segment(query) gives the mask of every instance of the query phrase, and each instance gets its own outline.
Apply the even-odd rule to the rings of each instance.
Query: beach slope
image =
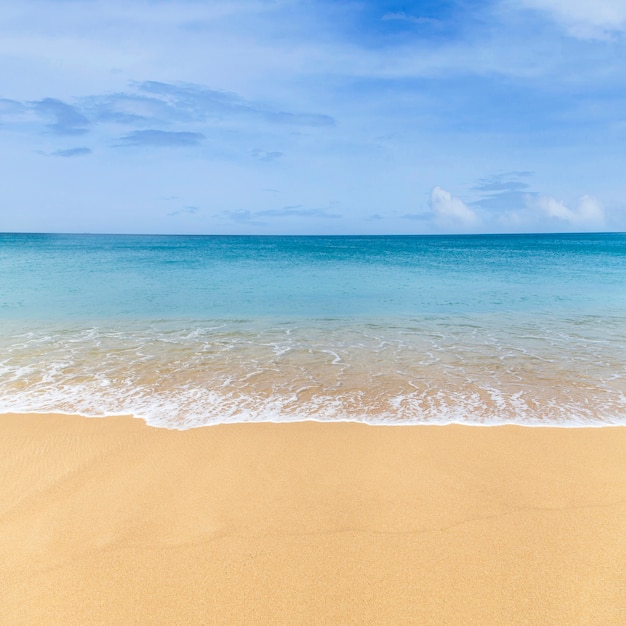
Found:
[[[12,624],[626,624],[626,427],[572,429],[455,426],[379,427],[345,423],[244,424],[207,427],[182,432],[156,429],[128,416],[97,419],[56,415],[2,415],[0,427],[0,623]]]

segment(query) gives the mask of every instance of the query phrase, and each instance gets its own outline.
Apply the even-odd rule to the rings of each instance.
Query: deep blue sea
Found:
[[[354,420],[375,423],[444,423],[558,425],[626,424],[626,234],[443,236],[340,236],[318,237],[176,236],[0,234],[0,412],[63,412],[89,415],[134,414],[154,425],[175,428],[239,421]]]

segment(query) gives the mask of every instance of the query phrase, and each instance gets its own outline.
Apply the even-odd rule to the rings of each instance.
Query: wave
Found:
[[[502,318],[444,319],[310,320],[305,324],[296,321],[186,320],[81,326],[43,325],[25,332],[17,326],[0,336],[0,412],[59,412],[91,415],[132,414],[155,426],[182,429],[212,424],[253,421],[359,421],[375,424],[512,424],[562,426],[626,425],[626,366],[616,338],[624,331],[620,319],[590,318],[584,321],[520,319],[503,324]]]

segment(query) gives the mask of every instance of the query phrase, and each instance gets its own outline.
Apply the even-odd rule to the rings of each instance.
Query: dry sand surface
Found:
[[[180,432],[155,429],[129,417],[95,419],[67,416],[0,416],[0,623],[11,624],[626,624],[626,428],[568,429],[505,427],[382,427],[321,423],[224,425]]]

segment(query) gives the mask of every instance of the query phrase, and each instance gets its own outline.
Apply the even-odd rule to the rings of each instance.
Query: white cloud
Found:
[[[574,212],[570,209],[561,201],[549,196],[540,196],[536,201],[536,205],[550,217],[553,217],[567,221],[573,221],[574,217]]]
[[[518,7],[547,12],[554,20],[563,25],[570,34],[583,38],[603,38],[612,33],[619,32],[626,32],[626,0],[505,0],[505,4],[512,4]]]
[[[463,229],[477,222],[478,218],[475,212],[471,209],[459,198],[454,196],[443,188],[437,186],[431,191],[430,205],[436,221],[442,225],[449,226],[457,226]]]
[[[403,11],[399,11],[397,12],[390,12],[383,15],[382,20],[385,21],[403,21],[410,22],[416,24],[435,24],[439,23],[439,20],[431,18],[419,16],[411,15]]]
[[[531,208],[536,208],[550,218],[554,218],[561,221],[577,227],[592,228],[598,228],[604,226],[605,222],[605,216],[603,207],[596,199],[588,195],[581,196],[574,207],[569,207],[562,201],[550,196],[541,195],[530,200]]]
[[[578,202],[578,218],[585,222],[592,223],[596,223],[600,225],[604,224],[605,218],[605,214],[604,209],[600,203],[594,198],[588,195],[583,195]]]

